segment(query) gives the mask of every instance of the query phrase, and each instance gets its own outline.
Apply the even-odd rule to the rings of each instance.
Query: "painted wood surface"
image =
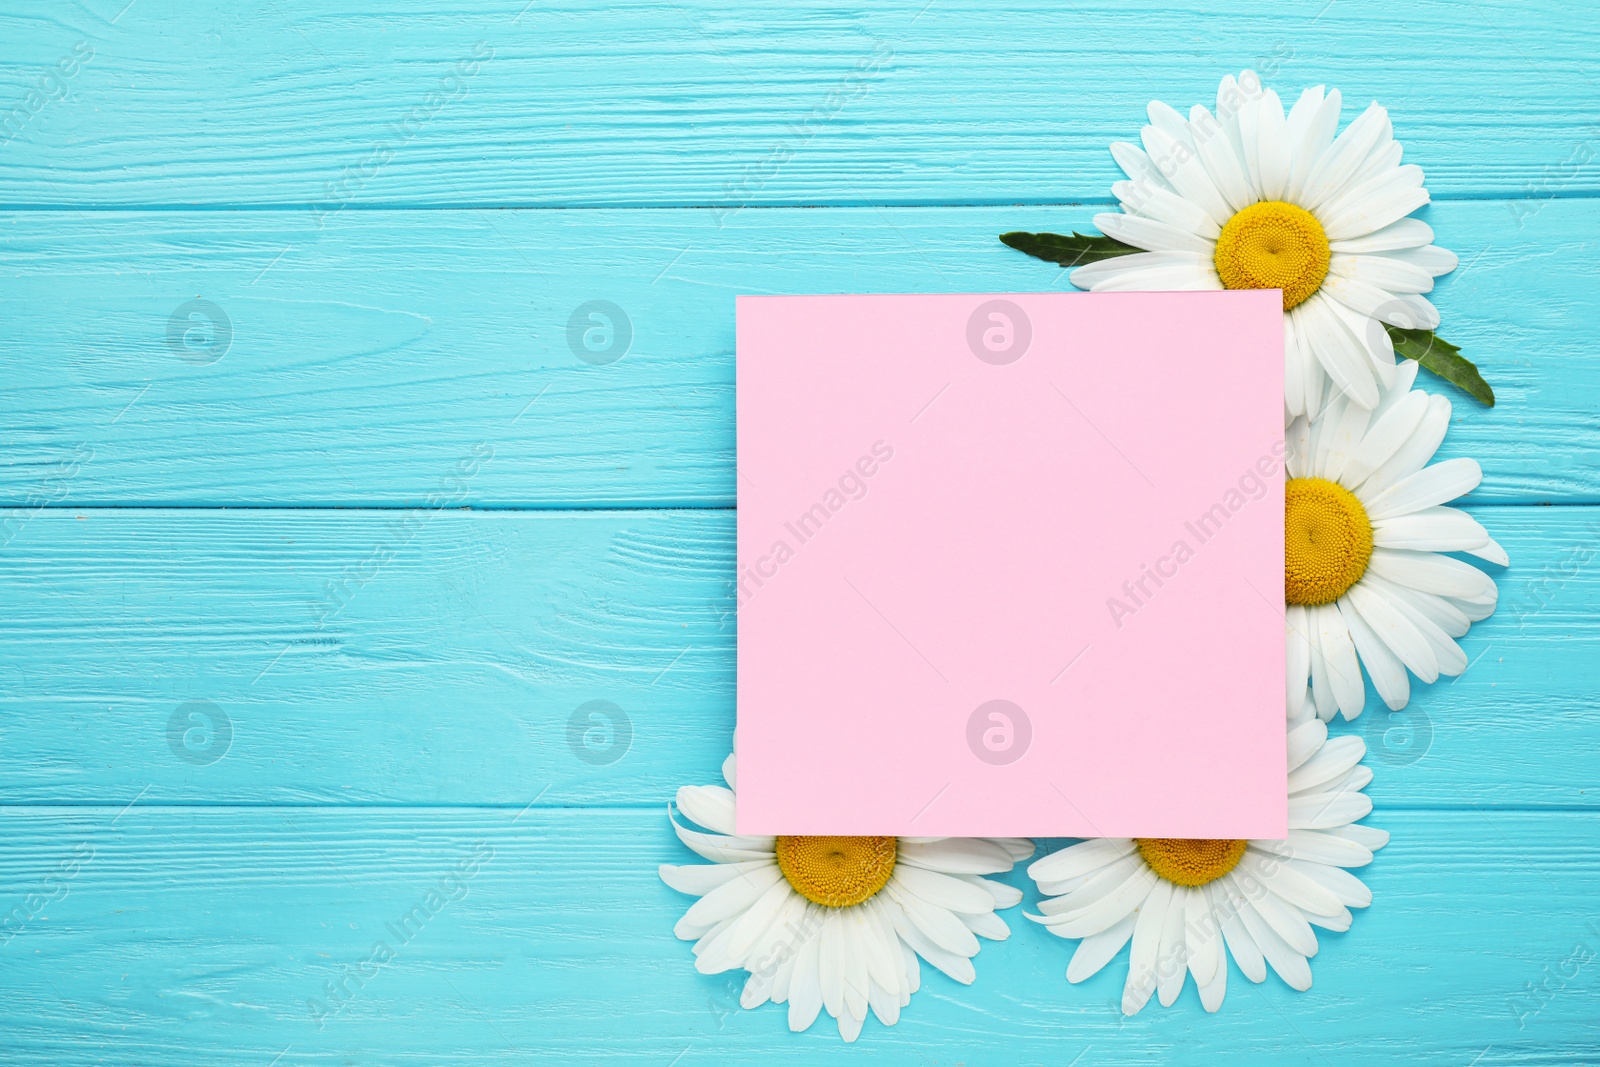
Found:
[[[182,510],[55,510],[37,515],[0,555],[0,646],[9,650],[0,685],[7,729],[0,751],[0,801],[117,804],[147,788],[150,802],[316,804],[650,805],[688,781],[714,778],[731,742],[735,707],[734,518],[732,511],[555,512]],[[1417,688],[1409,709],[1392,714],[1372,695],[1365,715],[1347,727],[1367,737],[1376,777],[1368,792],[1387,807],[1597,807],[1593,759],[1600,738],[1592,670],[1600,655],[1600,507],[1480,507],[1472,510],[1511,553],[1512,568],[1496,569],[1502,607],[1462,640],[1473,667],[1460,678]]]
[[[11,10],[0,23],[7,50],[6,106],[27,105],[30,84],[65,58],[76,73],[52,85],[0,158],[0,204],[281,204],[323,217],[366,205],[709,205],[731,212],[746,204],[1013,203],[1107,198],[1114,172],[1105,144],[1135,135],[1151,97],[1182,105],[1214,102],[1219,72],[1255,66],[1283,85],[1337,84],[1356,108],[1378,97],[1393,107],[1411,158],[1424,162],[1439,195],[1577,195],[1600,187],[1592,58],[1600,44],[1600,19],[1589,5],[1501,0],[1394,5],[1383,0],[1095,3],[1063,5],[1044,0],[938,0],[899,4],[798,3],[767,10],[736,1],[473,0],[448,6],[404,0],[377,9],[349,0],[260,0],[220,7],[202,0],[140,1],[83,0]],[[71,63],[80,42],[93,57]]]
[[[1033,291],[1070,288],[1062,270],[1001,245],[995,235],[1010,229],[1086,228],[1096,208],[1082,207],[750,210],[719,229],[711,212],[690,210],[349,212],[316,234],[298,214],[278,212],[18,213],[0,227],[6,283],[0,294],[0,346],[15,353],[0,402],[0,504],[48,497],[80,506],[142,504],[173,506],[420,506],[442,492],[454,507],[732,506],[733,500],[733,299],[737,292]],[[1517,201],[1443,202],[1423,212],[1463,262],[1436,290],[1446,335],[1477,360],[1500,398],[1493,412],[1424,372],[1422,386],[1450,393],[1457,417],[1442,454],[1475,456],[1487,472],[1475,499],[1508,502],[1600,502],[1600,354],[1583,324],[1600,321],[1600,268],[1593,251],[1600,213],[1595,199],[1563,199],[1515,226]],[[612,303],[613,333],[585,318],[569,340],[569,321],[592,300]],[[494,456],[460,482],[451,472],[487,446]]]
[[[938,0],[899,5],[481,0],[372,6],[344,0],[75,0],[0,11],[0,928],[0,1063],[69,1065],[641,1063],[1119,1064],[1571,1064],[1597,1062],[1600,721],[1600,357],[1596,357],[1600,9],[1548,0],[1048,3],[1043,0]],[[1136,137],[1147,99],[1205,103],[1222,72],[1253,64],[1283,92],[1326,80],[1357,106],[1381,98],[1437,201],[1422,213],[1463,263],[1435,292],[1447,336],[1478,361],[1501,400],[1491,412],[1458,395],[1445,454],[1479,458],[1486,477],[1468,505],[1511,552],[1499,612],[1465,638],[1469,672],[1344,726],[1368,738],[1376,823],[1396,836],[1364,874],[1377,898],[1346,935],[1324,935],[1309,994],[1234,980],[1222,1013],[1206,1017],[1190,989],[1174,1008],[1120,1018],[1118,964],[1079,988],[1063,981],[1069,949],[1010,911],[1013,939],[985,947],[970,989],[931,974],[900,1025],[845,1048],[825,1025],[791,1036],[778,1009],[742,1013],[730,976],[699,976],[670,926],[688,903],[658,882],[656,864],[687,861],[662,811],[677,784],[713,780],[733,723],[733,297],[736,293],[1065,289],[1061,271],[998,245],[1001,230],[1086,228],[1116,178],[1106,143]],[[428,923],[340,1007],[326,990],[420,903]],[[568,326],[589,301],[609,301],[597,348]]]
[[[1078,987],[1064,981],[1071,947],[1021,917],[1038,903],[1033,889],[1005,917],[1015,932],[1007,942],[984,942],[971,988],[924,968],[924,986],[893,1030],[869,1020],[857,1047],[846,1047],[823,1021],[803,1036],[788,1035],[782,1008],[741,1011],[733,975],[700,976],[670,928],[689,902],[657,881],[655,864],[694,859],[671,835],[663,809],[518,811],[148,807],[143,801],[127,809],[8,809],[0,819],[0,877],[49,897],[0,949],[7,957],[0,974],[0,1058],[20,1064],[263,1065],[515,1063],[797,1064],[847,1062],[984,1067],[1072,1063],[1301,1065],[1590,1063],[1600,1054],[1593,1023],[1593,961],[1600,948],[1600,818],[1593,813],[1383,812],[1366,820],[1391,830],[1393,841],[1363,873],[1378,899],[1344,935],[1321,932],[1312,991],[1295,995],[1273,975],[1257,988],[1233,969],[1223,1010],[1206,1017],[1190,982],[1176,1005],[1125,1019],[1118,1013],[1125,960]],[[1511,922],[1536,901],[1539,923]]]

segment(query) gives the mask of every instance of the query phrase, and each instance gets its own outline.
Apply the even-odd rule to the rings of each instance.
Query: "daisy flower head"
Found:
[[[1307,88],[1286,114],[1279,97],[1249,70],[1221,79],[1214,113],[1197,103],[1186,117],[1161,101],[1151,101],[1141,147],[1119,141],[1110,149],[1128,178],[1112,185],[1122,211],[1094,217],[1103,234],[1146,251],[1101,260],[1073,270],[1072,284],[1095,291],[1265,288],[1283,291],[1285,350],[1285,403],[1289,417],[1315,413],[1327,379],[1359,406],[1372,409],[1396,371],[1393,345],[1383,323],[1409,329],[1435,329],[1440,317],[1426,297],[1436,277],[1455,269],[1457,256],[1433,244],[1432,228],[1409,215],[1429,201],[1420,166],[1403,164],[1386,110],[1374,102],[1336,136],[1342,101],[1338,89]]]
[[[1429,464],[1444,436],[1452,413],[1449,399],[1410,389],[1418,366],[1409,360],[1397,369],[1395,384],[1371,412],[1343,393],[1331,398],[1316,417],[1297,416],[1286,431],[1285,578],[1288,708],[1294,713],[1309,682],[1317,713],[1326,721],[1338,710],[1348,719],[1360,715],[1366,697],[1362,668],[1390,710],[1406,706],[1410,690],[1408,672],[1427,682],[1462,673],[1469,662],[1455,640],[1495,610],[1497,585],[1486,572],[1444,553],[1463,552],[1502,566],[1510,563],[1506,553],[1473,517],[1445,503],[1477,487],[1482,476],[1478,463],[1467,457]]]
[[[1055,935],[1079,941],[1065,974],[1074,985],[1096,974],[1131,943],[1121,1010],[1136,1015],[1155,993],[1163,1006],[1171,1006],[1192,974],[1205,1011],[1216,1012],[1225,996],[1229,956],[1251,982],[1264,982],[1268,966],[1293,988],[1304,991],[1313,984],[1309,960],[1319,949],[1313,927],[1342,931],[1351,926],[1351,909],[1370,905],[1372,894],[1348,869],[1365,866],[1388,841],[1388,833],[1358,823],[1372,808],[1363,790],[1372,773],[1358,764],[1366,749],[1360,736],[1328,737],[1326,725],[1308,710],[1290,719],[1288,737],[1289,836],[1283,840],[1098,839],[1083,841],[1039,859],[1027,869],[1045,897],[1034,919]]]
[[[1034,851],[1027,839],[786,836],[756,836],[735,834],[736,766],[731,754],[722,766],[726,786],[684,786],[677,793],[677,809],[705,832],[671,821],[681,841],[711,864],[659,867],[660,878],[671,888],[698,898],[674,927],[679,939],[695,941],[696,970],[708,975],[743,968],[748,974],[739,1003],[748,1010],[770,1001],[787,1005],[790,1030],[805,1031],[825,1008],[847,1043],[858,1038],[869,1009],[885,1025],[893,1025],[920,985],[920,960],[966,985],[974,981],[978,936],[1003,941],[1011,931],[995,911],[1019,904],[1021,891],[984,876],[1007,872]]]

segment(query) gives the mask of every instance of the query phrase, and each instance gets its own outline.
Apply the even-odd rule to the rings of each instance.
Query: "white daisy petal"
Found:
[[[1401,660],[1375,632],[1349,599],[1345,598],[1337,603],[1349,631],[1361,661],[1379,696],[1392,711],[1406,706],[1409,699],[1409,677]]]
[[[1186,897],[1184,927],[1186,942],[1185,956],[1190,973],[1194,976],[1197,989],[1202,989],[1213,980],[1217,968],[1220,964],[1220,929],[1212,910],[1210,899],[1205,886],[1190,888]]]
[[[1248,934],[1274,972],[1292,988],[1303,992],[1311,987],[1312,979],[1309,964],[1305,956],[1295,951],[1260,915],[1250,901],[1245,900],[1239,910],[1239,918]]]
[[[1318,361],[1340,391],[1364,408],[1371,409],[1378,403],[1380,396],[1377,380],[1361,339],[1353,336],[1343,322],[1326,306],[1327,296],[1320,291],[1301,305],[1304,310],[1301,319],[1312,350]]]
[[[1314,787],[1323,787],[1343,776],[1359,763],[1365,752],[1365,745],[1360,737],[1352,735],[1330,738],[1310,760],[1290,772],[1288,780],[1288,787],[1291,794],[1303,792]]]
[[[1403,399],[1384,410],[1378,415],[1347,462],[1340,482],[1348,486],[1360,487],[1372,473],[1388,461],[1415,432],[1427,411],[1427,395],[1419,392],[1408,392]]]
[[[1190,126],[1186,119],[1174,108],[1158,100],[1150,102],[1147,107],[1147,114],[1151,124],[1165,133],[1176,142],[1192,150],[1194,146]]]
[[[1186,251],[1206,255],[1214,255],[1214,242],[1201,237],[1192,232],[1151,218],[1117,213],[1102,213],[1094,217],[1093,223],[1106,235],[1137,247],[1153,251]]]
[[[1318,642],[1328,669],[1329,681],[1337,706],[1346,719],[1353,719],[1360,714],[1365,702],[1365,692],[1354,643],[1339,611],[1334,604],[1324,604],[1313,609],[1313,618],[1318,630]]]
[[[1157,957],[1156,975],[1158,999],[1163,1008],[1174,1003],[1183,986],[1187,970],[1187,941],[1185,933],[1188,894],[1193,891],[1186,887],[1176,886],[1164,917]]]
[[[819,970],[820,960],[821,938],[815,936],[802,944],[796,956],[794,970],[789,983],[788,1010],[788,1022],[791,1032],[800,1032],[809,1028],[814,1022],[822,1007],[822,990]]]
[[[1124,180],[1113,184],[1112,192],[1126,210],[1193,234],[1214,243],[1221,231],[1217,223],[1199,207],[1175,193],[1163,183],[1159,185]]]
[[[1485,573],[1465,562],[1436,553],[1374,548],[1369,566],[1370,573],[1400,585],[1447,597],[1464,598],[1487,595],[1494,586],[1493,580]]]
[[[1433,245],[1380,252],[1371,257],[1396,261],[1426,273],[1431,277],[1437,277],[1455,270],[1459,262],[1458,257],[1452,251]]]
[[[1378,851],[1388,843],[1390,836],[1388,832],[1377,828],[1356,824],[1340,827],[1336,832],[1338,835],[1357,842],[1374,852]]]
[[[1334,896],[1342,906],[1360,908],[1369,906],[1373,899],[1371,891],[1362,881],[1339,866],[1307,861],[1296,861],[1296,870],[1315,881]]]
[[[978,913],[992,913],[994,902],[989,892],[957,877],[898,863],[891,878],[891,883],[929,904],[955,912]]]
[[[1456,551],[1470,551],[1487,545],[1491,540],[1485,528],[1468,514],[1456,508],[1444,506],[1435,506],[1373,522],[1374,544],[1383,547],[1441,552]]]
[[[1228,951],[1244,975],[1251,981],[1258,984],[1264,981],[1266,976],[1266,963],[1260,949],[1241,918],[1241,911],[1248,906],[1230,875],[1208,887],[1213,890],[1212,896],[1222,927],[1222,931]]]
[[[1204,106],[1196,104],[1190,111],[1190,124],[1192,137],[1198,155],[1210,180],[1231,210],[1230,215],[1256,202],[1257,198],[1244,170],[1240,159],[1222,124]]]
[[[679,892],[699,897],[730,881],[763,868],[774,866],[774,860],[769,859],[736,863],[721,863],[705,865],[660,865],[657,873],[668,886]]]
[[[1221,227],[1234,213],[1215,186],[1192,147],[1176,138],[1168,131],[1153,124],[1143,127],[1142,140],[1148,154],[1158,165],[1175,191],[1204,210],[1211,219]]]
[[[1438,678],[1438,661],[1427,640],[1388,598],[1369,582],[1359,582],[1346,593],[1346,601],[1357,611],[1373,632],[1407,668],[1425,682],[1431,683]]]
[[[1335,895],[1318,882],[1298,869],[1293,862],[1247,849],[1245,856],[1240,860],[1240,868],[1252,874],[1271,890],[1272,894],[1299,911],[1329,916],[1339,914],[1343,907]]]
[[[1404,478],[1376,494],[1358,493],[1370,519],[1375,522],[1424,510],[1457,498],[1477,487],[1483,476],[1479,464],[1471,458],[1461,457],[1434,464]]]
[[[1343,867],[1359,867],[1370,863],[1373,857],[1372,852],[1360,843],[1323,831],[1313,830],[1292,830],[1286,839],[1274,841],[1251,840],[1249,847],[1308,862]]]
[[[1338,90],[1324,93],[1324,86],[1314,86],[1303,91],[1288,115],[1291,163],[1289,180],[1285,197],[1291,202],[1300,203],[1306,180],[1332,141],[1337,126],[1342,100]]]
[[[1287,605],[1286,610],[1286,621],[1285,626],[1287,650],[1287,706],[1292,709],[1296,706],[1309,682],[1310,662],[1310,646],[1307,634],[1309,623],[1305,607],[1299,605]]]
[[[1433,274],[1394,256],[1335,253],[1330,257],[1330,274],[1368,284],[1391,293],[1427,293],[1433,289]]]
[[[1035,918],[1035,921],[1050,928],[1057,936],[1073,938],[1085,937],[1110,927],[1135,908],[1140,907],[1159,879],[1147,866],[1142,865],[1114,889],[1085,908],[1060,914]]]
[[[1101,970],[1131,939],[1137,918],[1137,913],[1132,913],[1107,929],[1081,940],[1071,959],[1066,974],[1067,980],[1075,985]]]
[[[1158,189],[1173,192],[1171,187],[1154,163],[1142,148],[1127,142],[1113,142],[1109,147],[1114,160],[1138,189]]]
[[[1299,201],[1312,210],[1349,188],[1352,180],[1386,133],[1387,113],[1380,105],[1374,103],[1338,135],[1308,176]]]
[[[1090,839],[1042,857],[1027,868],[1028,875],[1037,881],[1066,879],[1094,872],[1135,850],[1136,844],[1132,839]]]
[[[1125,883],[1143,867],[1143,860],[1135,853],[1120,858],[1090,876],[1063,881],[1038,880],[1041,894],[1062,894],[1052,900],[1042,900],[1039,910],[1042,916],[1049,917],[1051,922],[1061,923],[1084,916],[1090,908],[1106,897],[1122,891]],[[1115,907],[1130,909],[1137,906],[1140,898],[1137,892],[1128,889],[1124,903]],[[1118,917],[1119,911],[1114,911],[1104,918],[1109,921]]]
[[[902,842],[898,851],[898,860],[935,871],[952,874],[973,874],[984,875],[1009,871],[1014,864],[1004,848],[988,840],[979,838],[944,838],[931,841]]]
[[[1419,219],[1407,217],[1399,220],[1383,228],[1359,237],[1330,242],[1330,250],[1335,253],[1365,254],[1422,248],[1431,244],[1434,238],[1434,232],[1428,224]]]
[[[1340,241],[1365,236],[1392,224],[1428,203],[1429,195],[1422,185],[1422,169],[1412,166],[1402,166],[1351,189],[1322,207],[1315,213],[1322,224],[1329,242]]]
[[[734,793],[729,789],[717,786],[697,786],[687,785],[679,788],[676,797],[678,807],[682,814],[695,823],[719,834],[734,835]],[[773,839],[761,838],[768,841]]]
[[[1498,543],[1491,538],[1484,545],[1464,551],[1483,559],[1488,562],[1503,566],[1510,566],[1509,554]]]
[[[1289,825],[1291,829],[1324,829],[1361,818],[1370,812],[1372,807],[1371,800],[1362,793],[1328,793],[1308,794],[1289,798]]]
[[[1291,166],[1290,131],[1280,99],[1274,90],[1266,90],[1257,109],[1257,140],[1261,190],[1264,200],[1282,201],[1287,192]]]
[[[1427,396],[1427,407],[1416,429],[1377,470],[1357,487],[1357,496],[1364,500],[1371,499],[1392,485],[1423,469],[1441,444],[1447,430],[1451,413],[1451,405],[1447,398],[1433,394]]]
[[[1326,725],[1319,720],[1310,720],[1289,729],[1287,737],[1287,769],[1291,774],[1315,754],[1326,741],[1328,735]]]
[[[747,838],[729,835],[709,834],[689,829],[681,825],[673,817],[669,806],[669,817],[680,840],[686,845],[704,858],[718,862],[734,862],[772,859],[771,846],[762,843],[773,839]]]
[[[1156,988],[1158,957],[1167,910],[1173,898],[1173,884],[1159,879],[1139,912],[1131,941],[1129,968],[1122,1001],[1122,1010],[1125,1015],[1136,1015],[1145,1005]]]

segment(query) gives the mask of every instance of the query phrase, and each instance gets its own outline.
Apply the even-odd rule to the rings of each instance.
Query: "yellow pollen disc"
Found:
[[[794,889],[808,900],[824,906],[843,907],[860,904],[878,893],[888,882],[896,863],[897,841],[894,837],[847,836],[779,836],[776,840],[776,853],[781,872]]]
[[[1184,886],[1200,886],[1216,880],[1232,870],[1243,856],[1247,843],[1243,840],[1209,839],[1135,839],[1141,856],[1155,873],[1170,882]]]
[[[1361,578],[1369,563],[1373,548],[1373,530],[1365,509],[1352,492],[1333,482],[1318,478],[1294,478],[1286,483],[1285,518],[1285,597],[1288,604],[1312,606],[1334,602]]]
[[[1224,226],[1216,244],[1214,265],[1226,289],[1282,289],[1284,311],[1296,306],[1319,290],[1330,265],[1330,250],[1325,231],[1311,213],[1295,205],[1279,201],[1263,201],[1238,211]]]

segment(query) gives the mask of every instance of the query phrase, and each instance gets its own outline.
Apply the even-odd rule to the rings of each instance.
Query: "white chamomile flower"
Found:
[[[1131,941],[1122,1012],[1135,1015],[1155,992],[1162,1006],[1171,1006],[1192,973],[1204,1008],[1214,1013],[1225,998],[1229,954],[1248,980],[1263,982],[1269,965],[1289,986],[1303,991],[1313,984],[1308,960],[1319,950],[1313,926],[1342,932],[1352,924],[1351,908],[1366,907],[1373,897],[1365,885],[1346,869],[1366,865],[1388,840],[1387,832],[1356,823],[1372,810],[1363,790],[1372,772],[1358,765],[1366,746],[1359,736],[1328,738],[1325,723],[1309,712],[1290,718],[1288,734],[1289,836],[1284,840],[1096,839],[1075,844],[1036,861],[1028,870],[1045,896],[1034,919],[1058,936],[1080,940],[1065,974],[1075,984],[1096,974]]]
[[[1444,504],[1478,486],[1482,472],[1474,459],[1459,458],[1428,465],[1448,427],[1452,406],[1446,398],[1410,389],[1417,365],[1407,360],[1375,409],[1369,412],[1344,395],[1334,397],[1316,418],[1297,417],[1286,430],[1285,577],[1288,707],[1295,710],[1309,680],[1320,718],[1359,716],[1365,702],[1362,666],[1389,709],[1403,709],[1410,695],[1409,671],[1425,682],[1462,673],[1469,662],[1455,640],[1495,610],[1498,587],[1487,573],[1444,552],[1464,552],[1504,567],[1508,555],[1470,515]]]
[[[1021,890],[982,876],[1006,872],[1034,851],[1027,839],[791,836],[752,836],[735,834],[735,759],[730,754],[722,769],[727,786],[684,786],[677,793],[677,806],[687,818],[713,832],[700,832],[672,822],[681,841],[712,864],[660,867],[660,877],[674,890],[699,897],[674,928],[678,938],[695,941],[696,969],[708,975],[741,968],[749,972],[740,1001],[743,1008],[787,1001],[790,1030],[806,1031],[825,1007],[846,1042],[858,1038],[869,1008],[884,1025],[894,1025],[920,983],[919,957],[960,983],[972,983],[979,936],[1003,941],[1011,931],[995,911],[1020,903]]]
[[[1385,109],[1374,103],[1335,138],[1341,107],[1341,93],[1318,86],[1305,90],[1286,116],[1276,92],[1264,89],[1254,71],[1221,79],[1215,115],[1197,103],[1186,117],[1161,101],[1150,102],[1141,148],[1121,141],[1110,147],[1129,179],[1112,185],[1123,212],[1095,216],[1102,233],[1145,250],[1076,268],[1070,280],[1081,289],[1110,290],[1282,289],[1285,314],[1285,401],[1289,416],[1316,412],[1325,376],[1363,408],[1373,408],[1395,372],[1395,351],[1382,322],[1406,328],[1436,328],[1440,317],[1426,297],[1435,277],[1454,270],[1458,257],[1434,244],[1430,226],[1407,216],[1429,201],[1420,166],[1400,164],[1402,152]]]

